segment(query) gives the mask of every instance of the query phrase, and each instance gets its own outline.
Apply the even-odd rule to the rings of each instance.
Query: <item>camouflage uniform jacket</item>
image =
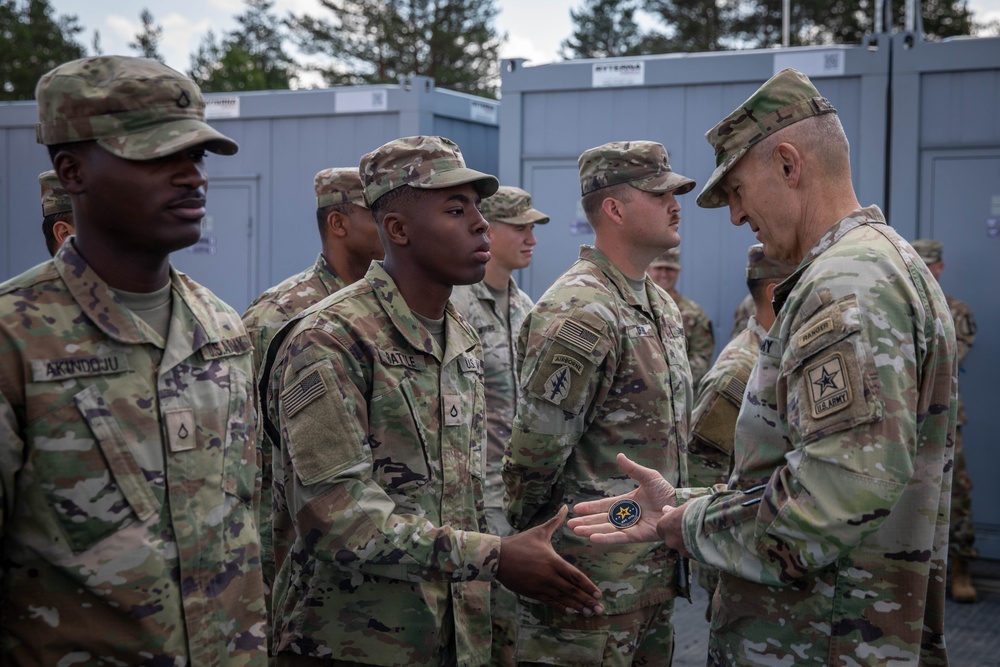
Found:
[[[486,534],[483,500],[485,425],[481,346],[475,332],[449,304],[446,309],[446,349],[442,352],[433,337],[408,308],[392,279],[376,261],[362,279],[303,312],[280,332],[271,346],[277,354],[267,385],[261,385],[269,429],[279,429],[274,454],[274,546],[278,569],[274,590],[274,637],[276,652],[289,651],[315,657],[333,657],[366,664],[410,666],[438,665],[439,653],[455,645],[458,665],[484,664],[489,660],[490,636],[489,590],[500,558],[500,538]]]
[[[270,341],[283,325],[305,309],[346,286],[345,282],[335,273],[320,252],[314,265],[270,288],[260,295],[245,311],[242,318],[254,346],[253,356],[255,376],[259,373]],[[272,506],[271,455],[273,446],[263,429],[259,429],[263,470],[261,535],[264,579],[269,602],[269,596],[275,573],[271,524]]]
[[[509,439],[520,389],[517,370],[517,337],[524,320],[533,304],[529,296],[517,287],[512,277],[508,285],[508,313],[497,313],[497,303],[484,281],[473,285],[455,287],[451,299],[456,308],[476,330],[482,342],[483,350],[487,424],[486,495],[485,501],[490,533],[500,535],[510,535],[512,530],[503,513],[504,486],[501,474],[501,466],[504,449]]]
[[[758,357],[760,345],[767,334],[752,314],[745,329],[723,349],[715,363],[706,374],[698,388],[691,419],[691,437],[688,450],[689,485],[707,487],[727,482],[735,437],[736,419],[741,406],[748,379]]]
[[[520,334],[521,392],[512,435],[504,461],[503,475],[509,497],[507,512],[513,526],[519,530],[549,519],[561,505],[626,493],[637,485],[617,467],[616,456],[620,451],[641,464],[658,470],[674,485],[687,478],[685,454],[692,392],[680,314],[671,299],[647,277],[645,283],[651,313],[641,306],[626,278],[598,249],[583,246],[579,260],[550,287],[528,315]],[[676,557],[663,543],[599,546],[563,527],[554,534],[555,550],[586,573],[603,592],[602,603],[609,614],[622,614],[672,598]]]
[[[675,302],[681,313],[687,346],[687,355],[692,377],[692,386],[696,391],[702,378],[710,367],[715,344],[712,322],[702,307],[690,299],[679,294]]]
[[[949,310],[953,319],[956,334],[958,363],[960,374],[964,372],[964,362],[974,343],[977,327],[970,307],[959,299],[946,295]],[[961,382],[959,386],[958,411],[958,424],[963,425],[967,423],[966,415],[961,395]]]
[[[269,342],[280,328],[301,311],[343,288],[347,285],[329,266],[322,254],[319,254],[314,265],[298,274],[292,276],[265,291],[250,304],[242,316],[243,321],[254,345],[254,368],[259,370]]]
[[[167,342],[121,304],[69,242],[50,260],[0,286],[0,531],[3,547],[0,665],[73,664],[265,665],[265,621],[257,523],[260,478],[249,340],[235,311],[184,275],[171,271],[173,305]]]
[[[955,415],[956,340],[944,296],[917,253],[887,224],[877,206],[858,210],[831,227],[774,295],[777,319],[763,343],[737,424],[734,471],[726,491],[695,499],[684,513],[684,541],[696,559],[724,570],[716,596],[709,648],[709,665],[822,664],[829,665],[948,664],[943,635],[944,592]]]
[[[734,338],[746,328],[749,317],[753,314],[755,310],[753,300],[750,294],[747,294],[739,304],[734,312],[733,319],[733,326],[730,335],[730,339]]]

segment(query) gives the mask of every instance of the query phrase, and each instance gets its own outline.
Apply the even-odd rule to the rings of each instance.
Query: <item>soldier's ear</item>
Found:
[[[53,235],[58,246],[62,245],[66,238],[74,234],[75,230],[73,224],[67,221],[61,220],[57,220],[53,226]]]
[[[601,203],[601,209],[606,217],[610,219],[615,225],[622,225],[624,221],[624,206],[621,200],[611,197],[605,197]]]
[[[399,212],[393,211],[385,214],[382,223],[382,228],[385,234],[385,239],[394,245],[405,246],[409,244],[408,234],[409,228],[408,220],[406,215]]]
[[[63,187],[71,194],[79,194],[84,191],[84,167],[83,152],[77,148],[65,148],[58,151],[52,160],[54,169]]]
[[[342,238],[347,235],[347,230],[345,224],[345,217],[341,212],[334,210],[329,213],[326,219],[327,231],[334,236]]]

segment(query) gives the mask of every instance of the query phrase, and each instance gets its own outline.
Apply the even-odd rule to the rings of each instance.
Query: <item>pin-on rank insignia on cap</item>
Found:
[[[348,203],[367,208],[359,171],[357,168],[328,168],[318,172],[314,179],[315,192],[317,199],[317,208]]]
[[[186,76],[154,60],[121,56],[97,56],[64,63],[42,76],[36,86],[39,120],[36,129],[38,144],[51,145],[94,140],[104,149],[119,157],[131,160],[152,160],[203,144],[207,150],[224,155],[236,154],[237,143],[205,123],[205,101],[198,86]]]
[[[482,200],[480,208],[483,216],[489,223],[498,222],[517,226],[531,224],[544,224],[550,221],[550,217],[533,208],[531,195],[522,189],[511,186],[501,186],[496,193]]]
[[[53,169],[40,173],[38,179],[41,192],[41,203],[43,216],[72,212],[72,204],[70,196],[62,186]]]
[[[715,152],[716,168],[695,201],[703,208],[716,208],[728,205],[728,199],[718,186],[722,179],[732,166],[754,145],[773,133],[801,120],[827,113],[836,113],[835,108],[823,97],[804,74],[792,69],[785,69],[775,75],[761,86],[755,93],[705,135]]]
[[[630,499],[624,499],[617,502],[609,509],[608,514],[609,522],[617,528],[622,529],[628,528],[634,525],[639,521],[641,514],[641,509],[638,503]]]
[[[499,183],[496,177],[467,168],[459,147],[449,139],[436,136],[414,136],[393,140],[363,156],[359,167],[364,188],[365,199],[369,206],[386,193],[403,186],[421,189],[440,189],[471,183],[483,199],[497,192]]]
[[[679,270],[681,269],[680,258],[680,252],[679,248],[671,248],[651,261],[649,265],[651,267],[662,267]]]
[[[752,280],[767,279],[778,279],[783,280],[792,274],[796,269],[798,264],[792,261],[776,260],[769,259],[764,255],[762,243],[749,246],[748,251],[748,257],[746,273],[747,278]]]
[[[607,143],[584,151],[578,159],[582,195],[610,186],[627,183],[641,190],[655,193],[672,191],[676,194],[685,194],[695,187],[695,181],[671,170],[668,153],[662,144],[650,141],[628,141]]]
[[[918,239],[913,241],[911,245],[923,261],[927,264],[933,264],[942,260],[943,256],[943,245],[941,241],[930,239]]]

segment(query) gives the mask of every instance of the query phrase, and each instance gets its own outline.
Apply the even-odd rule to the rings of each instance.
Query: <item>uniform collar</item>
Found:
[[[790,294],[797,284],[802,275],[820,255],[828,250],[849,232],[863,225],[886,224],[885,218],[878,206],[873,206],[857,209],[830,227],[803,259],[793,274],[778,285],[775,290],[773,300],[774,309],[776,314],[780,311]]]
[[[322,253],[319,253],[314,268],[316,274],[325,288],[327,294],[332,294],[342,289],[347,286],[346,282],[340,277],[336,273],[326,260]]]
[[[415,316],[403,298],[394,280],[385,270],[381,261],[373,261],[364,279],[370,284],[381,307],[387,314],[395,327],[412,347],[425,353],[437,357],[431,335]],[[446,349],[440,361],[445,364],[455,357],[476,347],[478,343],[478,335],[464,319],[460,317],[449,299],[445,307],[446,341]]]
[[[588,261],[596,265],[618,292],[620,297],[631,306],[646,312],[645,307],[637,297],[629,281],[604,253],[595,247],[585,245],[580,248],[580,259]],[[654,311],[646,314],[658,320],[662,313],[659,304],[663,297],[659,296],[658,289],[649,276],[644,274],[644,283],[649,307]]]

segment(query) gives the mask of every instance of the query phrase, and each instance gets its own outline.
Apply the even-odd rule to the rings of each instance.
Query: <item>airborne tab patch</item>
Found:
[[[567,366],[578,374],[583,374],[584,370],[584,366],[581,361],[571,356],[563,354],[555,354],[551,363],[562,366]]]
[[[326,393],[327,388],[323,379],[318,370],[314,370],[298,381],[290,388],[281,394],[283,407],[287,416],[292,417],[309,404]]]
[[[847,365],[841,353],[836,352],[805,368],[805,374],[811,406],[811,412],[813,419],[821,419],[840,411],[851,405],[853,399],[850,380],[847,373]]]

